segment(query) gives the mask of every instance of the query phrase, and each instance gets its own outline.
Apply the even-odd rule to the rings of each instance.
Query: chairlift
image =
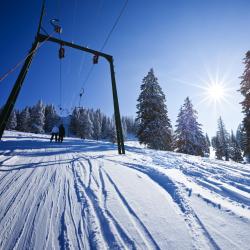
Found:
[[[63,33],[62,32],[62,28],[59,23],[59,19],[52,19],[51,18],[50,23],[54,28],[54,31],[59,34]]]
[[[99,56],[98,55],[94,55],[93,58],[93,64],[98,64]]]
[[[61,44],[59,49],[59,53],[58,56],[59,54],[59,59],[61,59],[65,57],[65,50],[63,46],[63,44]]]
[[[79,109],[81,106],[81,99],[84,93],[84,89],[82,88],[79,94]]]

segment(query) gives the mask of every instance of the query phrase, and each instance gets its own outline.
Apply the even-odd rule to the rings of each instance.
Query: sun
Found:
[[[206,89],[206,94],[209,99],[213,101],[217,101],[216,102],[220,101],[224,99],[226,94],[226,88],[222,85],[224,84],[216,83],[211,83],[213,84],[209,84],[209,85]]]
[[[200,99],[197,103],[198,106],[204,104],[209,107],[212,107],[215,112],[221,109],[223,109],[229,106],[234,107],[231,102],[231,100],[234,96],[236,89],[235,91],[234,83],[238,80],[233,76],[231,75],[230,70],[226,70],[221,73],[219,65],[216,66],[216,70],[213,72],[209,67],[205,65],[205,71],[202,75],[200,74],[194,74],[194,80],[192,80],[197,82],[189,82],[179,78],[174,78],[172,79],[182,84],[196,89],[192,94]]]
[[[216,80],[211,77],[208,81],[203,81],[203,86],[201,85],[198,87],[202,90],[200,95],[202,98],[199,104],[204,103],[205,103],[209,106],[213,106],[216,110],[217,108],[217,107],[226,105],[230,104],[230,100],[232,93],[234,89],[229,87],[226,81],[220,80],[218,79]]]

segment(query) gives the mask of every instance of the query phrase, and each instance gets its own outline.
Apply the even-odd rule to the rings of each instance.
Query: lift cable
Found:
[[[123,14],[127,6],[128,2],[128,0],[125,0],[125,2],[114,23],[103,44],[101,47],[100,51],[102,52],[103,50],[106,46],[112,34],[119,22],[121,17]],[[84,88],[92,73],[94,68],[95,64],[92,64],[92,65],[87,74],[83,82],[81,89],[85,89]]]
[[[60,115],[62,115],[62,61],[60,58],[60,65],[59,80],[59,103]]]
[[[72,111],[73,109],[73,108],[76,104],[78,96],[79,98],[79,103],[82,96],[81,91],[80,94],[76,94],[75,95],[73,94],[72,96],[71,103],[70,105]],[[101,15],[101,12],[103,8],[104,4],[104,0],[102,0],[102,1],[99,6],[96,12],[97,14],[96,18],[98,21]],[[91,67],[87,74],[87,75],[84,80],[83,82],[87,82],[92,72],[94,67],[93,66],[95,65],[91,65]],[[79,70],[79,74],[82,70],[83,64],[83,62],[81,62]],[[84,85],[86,84],[82,84],[81,90],[83,91],[84,94]],[[88,42],[87,43],[88,45]]]
[[[100,50],[102,52],[105,47],[107,44],[115,28],[119,22],[120,19],[125,10],[128,3],[128,0],[126,0],[118,16],[106,38]],[[85,85],[89,78],[93,70],[94,66],[94,65],[93,63],[86,77],[84,83],[83,81],[83,86]]]
[[[101,14],[104,4],[104,0],[100,1],[100,3],[96,11],[97,15],[96,13],[96,18],[97,22],[99,21]],[[83,63],[80,64],[79,74],[81,73],[83,65]],[[86,43],[88,45],[90,40],[89,38]],[[91,36],[91,37],[93,36],[93,32]],[[86,56],[84,53],[83,56]]]
[[[117,18],[110,31],[102,46],[100,50],[102,52],[110,38],[113,32],[120,20],[120,19],[126,8],[128,3],[128,0],[126,0]]]
[[[34,50],[29,53],[23,58],[13,67],[10,69],[4,74],[0,77],[0,82],[1,82],[16,70],[16,69],[20,67],[21,65],[27,58],[28,57],[34,53],[49,39],[51,38],[55,31],[53,31],[44,41],[37,46]]]
[[[71,33],[71,38],[72,43],[74,43],[75,31],[76,30],[74,30],[77,18],[77,12],[78,2],[79,1],[75,0],[74,3],[72,15],[72,19],[71,28],[72,26]],[[68,70],[70,71],[72,63],[71,57],[69,57],[69,61],[67,65],[68,65]],[[69,105],[65,105],[67,106],[71,106],[72,102],[72,101],[74,98],[74,94],[72,94],[71,101]],[[71,50],[68,52],[71,53]]]
[[[59,65],[59,104],[60,116],[62,116],[63,109],[62,106],[62,87],[63,89],[62,82],[62,60],[65,56],[65,50],[63,46],[63,43],[61,42],[60,47],[58,52],[59,60],[60,60]],[[54,27],[55,32],[58,33],[60,41],[63,41],[62,40],[61,34],[62,32],[62,28],[59,23],[60,21],[57,19],[52,19],[50,22]]]
[[[81,89],[79,96],[79,103],[78,107],[80,108],[81,106],[81,102],[82,96],[84,93],[84,89]]]

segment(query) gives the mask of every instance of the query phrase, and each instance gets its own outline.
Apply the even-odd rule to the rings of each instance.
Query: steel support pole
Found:
[[[115,121],[116,125],[117,138],[118,150],[119,154],[125,154],[125,151],[123,134],[120,115],[118,98],[116,84],[114,67],[113,60],[112,56],[109,60],[110,66],[111,77],[112,85],[113,100],[114,106]]]

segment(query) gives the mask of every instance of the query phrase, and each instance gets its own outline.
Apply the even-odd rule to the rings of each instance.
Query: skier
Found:
[[[52,128],[50,141],[51,143],[55,135],[55,139],[56,143],[58,140],[58,136],[59,130],[57,126],[56,125]]]
[[[65,129],[62,123],[59,127],[59,137],[58,141],[62,143],[63,141],[63,139],[65,135]]]

